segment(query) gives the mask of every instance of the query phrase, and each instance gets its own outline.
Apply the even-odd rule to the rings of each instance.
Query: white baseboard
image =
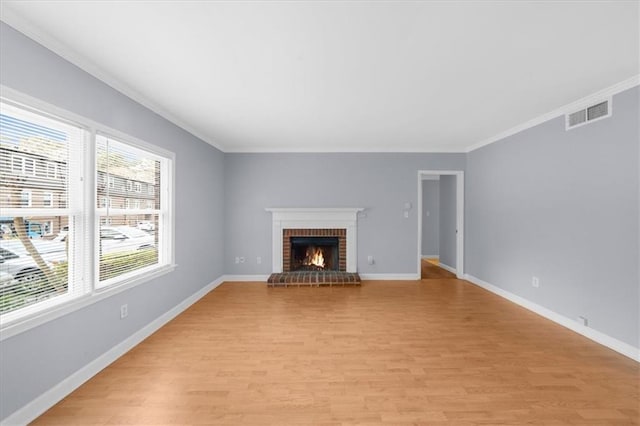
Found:
[[[583,325],[571,319],[505,290],[471,275],[465,273],[465,279],[470,282],[529,310],[575,332],[634,360],[640,363],[640,349],[612,337],[596,330]]]
[[[209,284],[182,302],[147,325],[88,364],[4,419],[0,421],[2,426],[17,425],[26,425],[34,420],[43,413],[112,363],[170,321],[223,282],[222,276]]]
[[[440,267],[454,274],[457,274],[457,269],[450,266],[440,262],[438,265]]]
[[[408,273],[410,274],[359,274],[361,280],[419,280],[420,276],[418,274],[414,274]]]
[[[421,258],[424,259],[439,259],[439,255],[421,255]]]
[[[266,282],[270,275],[223,275],[222,280],[228,282]]]

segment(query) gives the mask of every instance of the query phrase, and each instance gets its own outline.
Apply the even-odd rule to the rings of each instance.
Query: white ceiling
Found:
[[[328,2],[96,1],[36,1],[22,2],[2,0],[2,19],[111,85],[203,139],[227,152],[310,151],[371,151],[462,152],[484,140],[639,73],[638,1],[596,2],[561,1],[551,2],[438,2]]]

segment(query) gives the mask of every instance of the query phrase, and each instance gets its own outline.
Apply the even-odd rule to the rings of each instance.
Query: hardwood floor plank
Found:
[[[366,281],[359,287],[312,287],[269,288],[263,283],[225,283],[35,420],[35,425],[162,425],[190,424],[320,425],[367,424],[410,425],[639,425],[639,364],[469,283],[451,277],[415,281],[386,282]]]

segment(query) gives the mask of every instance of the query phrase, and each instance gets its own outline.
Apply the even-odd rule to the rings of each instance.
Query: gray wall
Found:
[[[171,273],[5,340],[0,343],[0,420],[6,417],[84,366],[223,274],[222,251],[223,229],[223,154],[138,104],[2,23],[0,27],[0,80],[2,84],[157,145],[176,153],[176,234],[175,241],[177,270]],[[124,320],[119,320],[119,306],[128,302],[129,316]]]
[[[440,227],[440,222],[439,218],[440,212],[440,184],[439,180],[422,180],[422,247],[421,254],[424,256],[438,256],[440,247],[439,239]]]
[[[457,220],[456,183],[457,177],[454,175],[442,175],[440,179],[440,249],[439,247],[440,255],[439,259],[440,263],[452,268],[456,268],[456,251],[457,243],[456,234]]]
[[[562,116],[467,154],[465,272],[572,319],[582,316],[589,318],[589,326],[636,347],[639,343],[639,273],[638,269],[639,167],[639,88],[635,87],[613,97],[613,116],[566,132]],[[533,288],[531,284],[532,276],[540,277],[540,288]]]
[[[345,153],[341,154],[225,154],[225,271],[230,274],[267,274],[271,273],[271,214],[265,211],[265,207],[365,207],[367,216],[358,220],[358,271],[362,273],[417,273],[417,212],[418,170],[464,169],[465,154],[356,154]],[[405,202],[411,202],[413,207],[407,220],[402,216]],[[246,264],[234,264],[235,256],[245,256]],[[367,265],[367,255],[375,256],[375,265]],[[256,256],[262,257],[262,264],[257,264]]]

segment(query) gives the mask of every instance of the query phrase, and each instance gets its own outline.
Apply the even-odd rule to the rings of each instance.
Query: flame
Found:
[[[305,265],[313,265],[321,268],[325,268],[325,263],[322,249],[313,247],[310,247],[307,249],[305,261],[302,263]]]

